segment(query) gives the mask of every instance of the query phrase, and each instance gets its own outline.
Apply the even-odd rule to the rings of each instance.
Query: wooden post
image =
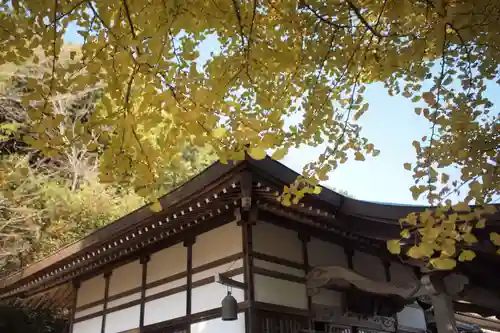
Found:
[[[101,333],[105,333],[106,317],[107,308],[108,304],[109,292],[110,279],[112,274],[112,271],[111,271],[104,274],[105,284],[104,298],[103,311],[102,321],[101,328]]]
[[[148,263],[150,259],[150,256],[145,256],[140,259],[140,263],[142,266],[142,272],[141,287],[141,291],[140,316],[140,320],[139,327],[141,330],[144,326],[145,303],[146,292],[147,278],[147,273]]]
[[[189,238],[184,241],[184,245],[187,249],[187,255],[186,270],[187,274],[186,281],[187,286],[186,291],[186,315],[189,319],[188,320],[187,333],[189,333],[191,329],[191,320],[190,316],[192,312],[192,278],[193,272],[192,274],[193,266],[192,262],[193,260],[193,246],[195,242],[195,236]]]
[[[72,283],[72,291],[73,289],[72,298],[72,303],[70,313],[69,325],[69,329],[68,331],[69,333],[73,333],[73,327],[75,318],[76,310],[77,305],[78,291],[80,287],[80,283],[78,281],[74,280]]]

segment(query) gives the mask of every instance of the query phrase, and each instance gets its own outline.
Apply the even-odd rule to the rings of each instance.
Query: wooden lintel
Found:
[[[219,273],[216,273],[214,277],[216,282],[226,286],[244,290],[247,288],[245,283],[240,282],[228,277],[223,274]]]

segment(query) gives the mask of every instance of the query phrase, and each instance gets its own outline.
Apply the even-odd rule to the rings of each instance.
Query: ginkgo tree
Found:
[[[33,50],[41,48],[54,65],[39,81],[29,82],[30,90],[22,99],[35,125],[36,139],[45,154],[56,156],[72,138],[46,134],[59,123],[50,101],[70,92],[80,91],[97,84],[103,85],[103,111],[81,126],[79,141],[98,130],[107,141],[101,163],[101,181],[110,183],[127,177],[145,197],[155,200],[154,191],[147,191],[158,176],[161,164],[178,163],[185,142],[200,147],[208,146],[215,150],[222,162],[243,159],[246,153],[257,159],[264,158],[270,149],[274,159],[282,159],[293,146],[327,144],[324,152],[304,168],[302,176],[283,191],[280,200],[287,205],[294,204],[307,193],[318,193],[317,183],[329,179],[327,174],[349,159],[363,161],[366,155],[377,156],[380,152],[363,134],[357,121],[370,108],[363,95],[368,84],[382,81],[389,94],[404,96],[416,104],[413,111],[430,121],[429,135],[413,141],[418,162],[401,166],[413,172],[415,183],[411,190],[415,198],[426,197],[433,209],[419,214],[412,214],[402,221],[401,239],[388,242],[389,251],[428,261],[437,269],[454,268],[455,259],[472,260],[474,253],[469,246],[478,241],[472,231],[485,226],[484,216],[494,210],[493,201],[499,193],[500,117],[485,93],[488,85],[498,84],[500,6],[488,0],[173,0],[3,0],[0,9],[0,64],[39,60]],[[77,28],[83,40],[80,53],[74,52],[70,63],[62,65],[57,62],[69,25]],[[208,39],[218,42],[218,48],[208,56],[200,57],[200,48]],[[285,119],[297,114],[303,116],[298,125],[285,126]],[[460,168],[461,179],[451,179],[444,171],[450,168]],[[450,198],[459,191],[466,194],[460,203],[451,202]],[[491,234],[491,241],[500,246],[500,235]]]

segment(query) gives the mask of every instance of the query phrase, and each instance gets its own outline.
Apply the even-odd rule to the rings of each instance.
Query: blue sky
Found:
[[[411,163],[415,162],[415,153],[412,144],[413,140],[417,140],[430,133],[430,123],[422,116],[418,116],[413,112],[415,105],[402,96],[390,96],[381,84],[372,84],[365,90],[365,99],[370,105],[369,110],[363,115],[359,121],[363,128],[362,134],[382,152],[376,157],[367,157],[365,161],[356,161],[352,158],[329,175],[330,179],[323,184],[346,192],[360,200],[395,203],[400,204],[426,204],[426,200],[420,199],[414,202],[409,188],[413,185],[412,172],[405,170],[402,165],[407,162]],[[282,162],[297,172],[301,172],[303,166],[314,159],[323,151],[323,147],[312,147],[304,146],[297,149],[293,149]],[[219,44],[213,39],[207,39],[199,49],[201,57],[207,57],[211,51],[217,52]],[[66,42],[77,43],[83,42],[82,38],[78,35],[76,26],[70,26],[65,36]],[[500,91],[495,84],[495,95],[491,91],[488,96],[500,96]],[[453,173],[458,174],[458,169],[450,173],[453,179]],[[497,98],[491,98],[496,102]]]

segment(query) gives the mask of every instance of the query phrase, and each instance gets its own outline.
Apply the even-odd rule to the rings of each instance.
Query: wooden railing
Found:
[[[307,316],[303,316],[273,312],[271,311],[259,310],[257,313],[257,332],[262,333],[298,333],[305,329],[309,329],[309,321]]]
[[[332,323],[315,323],[310,320],[308,315],[304,313],[285,313],[273,310],[265,309],[260,308],[255,312],[255,323],[257,324],[257,328],[256,332],[263,333],[388,333],[386,332],[360,327],[354,327]]]

